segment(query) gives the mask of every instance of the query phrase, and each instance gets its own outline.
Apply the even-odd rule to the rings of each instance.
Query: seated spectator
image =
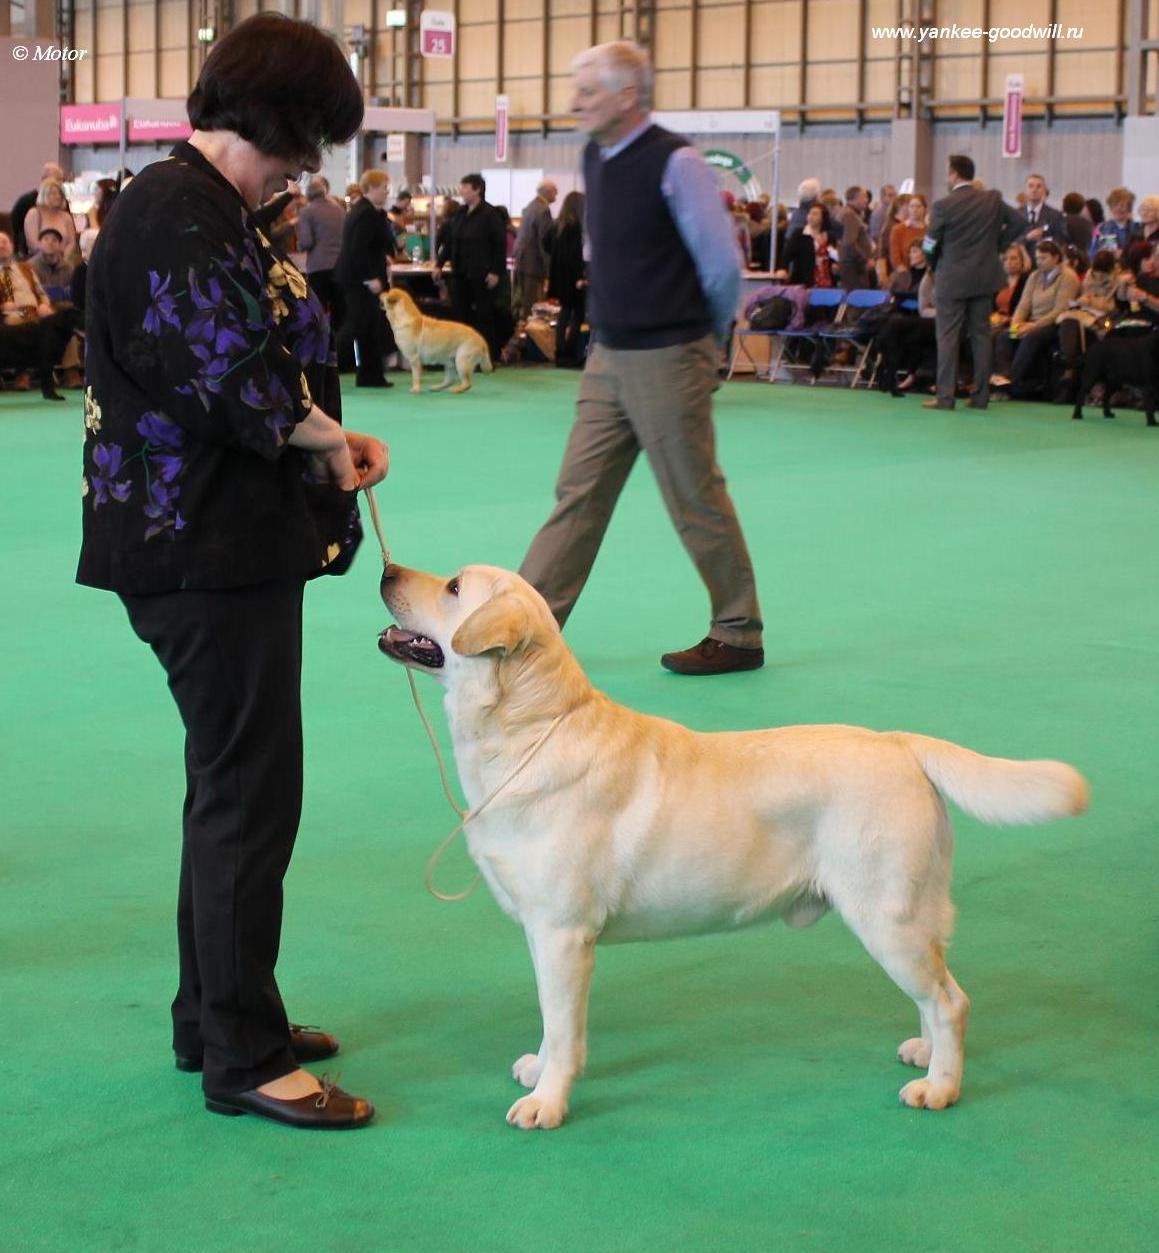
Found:
[[[30,248],[24,236],[24,221],[27,214],[37,201],[40,184],[46,180],[51,179],[63,184],[64,173],[61,167],[53,161],[44,164],[37,187],[21,195],[13,205],[11,213],[11,225],[17,256],[22,258],[28,255]],[[35,240],[31,248],[35,250]]]
[[[1138,207],[1138,238],[1144,242],[1152,245],[1159,241],[1159,196],[1149,195],[1140,200]]]
[[[834,273],[837,251],[832,242],[830,217],[827,208],[821,202],[816,202],[809,208],[804,228],[787,241],[777,274],[790,284],[808,287],[835,287]]]
[[[1062,207],[1067,237],[1074,246],[1089,256],[1094,227],[1090,218],[1084,211],[1086,202],[1080,193],[1070,192],[1063,198]]]
[[[1015,242],[1008,247],[1003,256],[1003,268],[1007,283],[994,295],[994,308],[991,319],[992,325],[1000,325],[1005,329],[1010,325],[1034,266],[1027,250],[1021,243]]]
[[[1054,349],[1058,339],[1057,320],[1077,298],[1079,286],[1077,276],[1063,264],[1061,247],[1052,240],[1042,240],[1036,250],[1036,266],[1027,283],[1015,311],[1007,334],[1016,341],[1009,379],[999,375],[996,386],[1009,386],[1012,397],[1029,398],[1041,390],[1040,369],[1049,353]]]
[[[63,242],[64,254],[68,259],[75,259],[74,254],[78,252],[78,237],[74,221],[68,207],[62,183],[55,179],[47,178],[40,184],[35,205],[27,211],[23,224],[23,233],[30,249],[39,239],[42,231],[49,227],[57,229]]]
[[[1117,277],[1116,295],[1116,312],[1121,319],[1144,320],[1159,326],[1159,247],[1153,246],[1148,250],[1137,250],[1131,254],[1133,266],[1121,270]]]
[[[875,342],[875,349],[880,355],[877,378],[878,388],[895,397],[902,396],[920,386],[929,386],[935,376],[937,355],[935,295],[935,275],[928,267],[917,288],[918,304],[916,312],[897,310],[892,313],[879,332]]]
[[[1059,348],[1065,367],[1063,382],[1077,385],[1087,345],[1087,335],[1115,310],[1115,294],[1119,279],[1115,256],[1108,249],[1097,253],[1081,283],[1076,304],[1061,314],[1058,320]]]
[[[71,305],[71,282],[76,266],[64,256],[62,235],[55,228],[49,227],[41,231],[38,240],[38,249],[29,263],[53,306]]]
[[[928,259],[919,240],[910,244],[905,264],[894,269],[889,281],[889,291],[895,296],[916,295],[921,282],[928,270]]]
[[[990,321],[992,336],[992,371],[994,376],[1006,378],[1009,374],[1013,355],[1013,344],[1007,333],[1030,275],[1034,268],[1026,248],[1020,243],[1012,243],[1003,254],[1003,267],[1007,282],[995,295]]]
[[[1118,187],[1107,194],[1106,203],[1111,216],[1099,224],[1094,232],[1090,250],[1092,256],[1098,251],[1106,249],[1114,252],[1117,257],[1121,257],[1129,243],[1140,236],[1140,228],[1132,219],[1135,196],[1128,188]]]
[[[907,199],[901,219],[891,226],[888,237],[890,272],[906,266],[910,248],[915,242],[920,244],[925,237],[928,228],[927,219],[928,204],[925,197],[920,194],[913,194]]]
[[[29,263],[16,261],[13,239],[7,234],[0,232],[0,368],[18,371],[17,388],[28,389],[27,374],[34,369],[38,370],[42,394],[46,400],[64,400],[55,388],[54,369],[64,353],[72,333],[73,316],[70,310],[55,311]]]

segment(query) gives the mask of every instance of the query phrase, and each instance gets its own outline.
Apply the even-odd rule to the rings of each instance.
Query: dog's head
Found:
[[[559,629],[544,599],[518,574],[483,564],[464,567],[458,574],[445,578],[391,564],[383,571],[381,597],[398,621],[379,635],[379,649],[394,661],[432,674],[448,685],[467,672],[523,659],[531,653],[563,647]]]
[[[380,300],[381,306],[387,317],[393,324],[399,320],[404,324],[421,315],[413,300],[407,292],[400,288],[391,288],[381,294]]]

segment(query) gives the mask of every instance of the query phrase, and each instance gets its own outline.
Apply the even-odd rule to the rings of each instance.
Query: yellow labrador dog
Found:
[[[400,350],[410,363],[413,393],[421,393],[422,364],[445,366],[443,382],[429,389],[436,392],[449,388],[452,393],[460,393],[470,389],[473,371],[478,368],[489,374],[493,368],[487,344],[481,335],[472,328],[461,323],[430,318],[423,315],[407,292],[399,288],[393,288],[382,294],[381,302]],[[452,387],[457,374],[459,382]]]
[[[466,828],[468,849],[498,901],[525,929],[535,970],[543,1027],[541,1047],[513,1063],[514,1078],[531,1092],[512,1105],[506,1120],[521,1128],[556,1128],[566,1118],[570,1089],[585,1064],[587,1008],[595,944],[725,930],[775,916],[803,928],[834,908],[920,1012],[920,1034],[900,1044],[899,1060],[929,1072],[901,1087],[900,1098],[907,1106],[942,1109],[959,1099],[969,1001],[944,963],[954,913],[949,894],[953,837],[943,795],[985,823],[1030,824],[1084,812],[1089,792],[1084,777],[1064,762],[995,759],[925,735],[826,724],[707,735],[622,707],[592,687],[566,644],[543,598],[516,574],[488,566],[468,566],[450,580],[392,565],[383,572],[382,595],[397,622],[380,635],[380,650],[398,662],[434,675],[443,685],[459,775],[472,811],[498,791]]]

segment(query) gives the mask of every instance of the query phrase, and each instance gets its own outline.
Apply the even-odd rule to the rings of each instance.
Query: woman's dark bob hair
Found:
[[[186,105],[191,126],[200,131],[234,131],[263,153],[317,169],[323,148],[349,140],[363,123],[364,107],[361,90],[339,46],[328,34],[309,23],[268,11],[248,18],[235,27],[212,49]]]

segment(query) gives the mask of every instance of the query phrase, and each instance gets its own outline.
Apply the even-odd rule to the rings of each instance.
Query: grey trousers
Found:
[[[718,351],[712,335],[693,342],[660,349],[616,350],[597,343],[588,359],[581,380],[577,412],[556,485],[557,505],[531,546],[519,572],[543,594],[561,626],[570,614],[588,578],[617,501],[640,450],[646,454],[672,520],[709,593],[711,613],[708,635],[736,647],[761,647],[762,625],[751,559],[722,473],[716,462],[711,397],[717,383]]]
[[[957,387],[960,341],[964,325],[971,343],[976,390],[972,402],[980,406],[988,404],[992,349],[989,319],[993,301],[992,294],[961,298],[943,298],[935,292],[937,344],[937,401],[953,406]]]

